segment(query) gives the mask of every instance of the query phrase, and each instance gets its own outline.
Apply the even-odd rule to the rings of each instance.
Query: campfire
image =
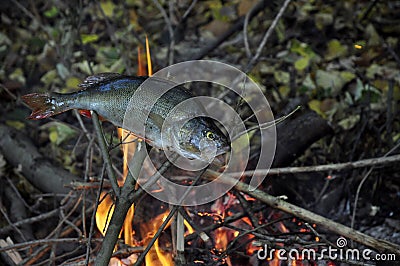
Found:
[[[0,73],[0,175],[2,182],[0,193],[0,265],[106,265],[115,266],[200,265],[306,265],[360,265],[398,261],[400,254],[398,202],[400,198],[399,165],[399,81],[398,3],[379,1],[267,1],[263,0],[223,1],[24,1],[11,0],[1,5],[0,57],[3,63]],[[155,80],[164,87],[174,84],[171,96],[160,98],[156,86],[140,91],[142,84]],[[137,119],[145,125],[146,134],[124,124],[130,118]],[[120,111],[132,105],[139,108],[122,119]],[[148,40],[145,34],[151,35],[152,57]],[[163,101],[150,104],[155,97]]]
[[[196,264],[205,265],[214,264],[231,266],[250,262],[256,259],[258,251],[262,248],[259,241],[253,232],[258,232],[253,228],[262,227],[261,232],[267,233],[269,230],[275,234],[289,234],[290,230],[285,225],[280,213],[272,211],[267,218],[261,210],[251,214],[245,207],[252,209],[251,205],[257,200],[245,194],[230,193],[203,207],[207,210],[198,211],[194,208],[186,207],[181,209],[184,215],[178,214],[173,221],[168,223],[164,229],[163,234],[154,241],[153,245],[146,255],[144,261],[145,265],[175,265],[176,257],[183,254],[177,254],[178,239],[184,237],[184,250],[191,250],[192,255],[189,255],[189,260]],[[168,206],[159,201],[147,199],[153,203],[142,202],[137,203],[146,206],[142,207],[132,205],[127,214],[118,238],[123,240],[124,245],[131,247],[142,247],[137,251],[142,251],[144,247],[148,246],[167,217],[169,211]],[[137,138],[128,131],[118,128],[118,136],[122,143],[121,148],[123,158],[122,175],[117,184],[122,187],[128,174],[128,164],[132,159],[137,148]],[[96,212],[96,224],[98,229],[104,237],[114,211],[114,202],[110,194],[104,191],[101,194],[101,200]],[[121,247],[117,245],[114,249],[114,255],[111,259],[110,265],[134,265],[139,257],[137,253],[118,255]],[[152,74],[150,53],[146,37],[147,72],[144,62],[143,55],[139,47],[138,51],[138,75]],[[267,259],[271,265],[280,265],[280,261],[274,252],[274,256]],[[178,223],[183,221],[183,236],[179,236]],[[139,208],[141,211],[146,210],[146,215],[135,214],[135,208]],[[296,261],[301,261],[301,257],[290,260],[291,265],[296,265]],[[271,228],[263,227],[269,221],[277,221],[271,223]],[[298,232],[305,233],[311,230],[300,228]],[[204,227],[214,229],[202,231]],[[198,229],[192,227],[187,219]],[[282,248],[285,244],[277,244]],[[296,224],[301,227],[302,222]]]

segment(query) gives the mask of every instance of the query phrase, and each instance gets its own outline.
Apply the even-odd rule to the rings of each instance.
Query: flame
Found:
[[[152,65],[150,51],[149,44],[147,36],[146,37],[146,55],[147,59],[148,73],[149,76],[152,76],[153,72],[152,69]]]
[[[184,235],[186,236],[191,234],[194,233],[194,229],[193,228],[185,218],[184,223],[185,227],[186,225],[187,231]]]
[[[166,252],[161,249],[159,243],[159,239],[157,239],[145,258],[145,262],[147,266],[150,265],[173,265],[172,253]],[[168,213],[162,213],[148,223],[144,223],[140,225],[141,231],[145,237],[143,241],[143,245],[148,245],[148,244],[154,236],[158,229],[166,218]],[[166,228],[171,225],[169,223]]]
[[[106,230],[107,232],[108,225],[112,216],[114,209],[114,205],[111,197],[106,192],[102,192],[101,195],[101,199],[103,199],[99,205],[96,214],[96,224],[98,229],[103,235],[104,237]]]
[[[117,130],[119,138],[126,144],[121,145],[121,147],[123,154],[123,179],[124,181],[128,173],[128,164],[129,162],[132,158],[136,149],[136,144],[135,140],[137,140],[137,137],[129,133],[130,132],[121,128],[118,128]]]
[[[138,47],[138,64],[137,75],[140,76],[145,76],[146,74],[146,70],[144,66],[144,58],[142,57],[143,51],[142,53],[142,49],[139,45]]]

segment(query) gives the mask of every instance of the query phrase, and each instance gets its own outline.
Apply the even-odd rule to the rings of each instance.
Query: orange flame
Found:
[[[152,76],[153,73],[152,66],[150,51],[149,44],[147,36],[146,37],[146,55],[147,59],[148,73],[149,76]]]
[[[172,256],[170,252],[166,252],[161,249],[159,243],[159,239],[157,239],[152,249],[148,253],[145,258],[145,262],[147,266],[152,265],[173,265],[173,261]],[[145,235],[145,240],[144,238],[143,243],[146,247],[151,240],[167,216],[167,212],[159,215],[148,223],[144,223],[140,225],[142,233],[142,235]],[[168,224],[166,228],[170,225]]]
[[[103,235],[104,237],[106,230],[107,232],[108,225],[112,216],[114,210],[114,206],[113,202],[111,198],[106,192],[102,192],[101,195],[102,202],[99,205],[96,214],[96,224],[98,228],[98,229]]]

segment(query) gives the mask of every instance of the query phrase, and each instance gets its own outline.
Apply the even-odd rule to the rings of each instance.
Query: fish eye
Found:
[[[206,132],[206,137],[211,140],[214,140],[214,135],[211,131],[207,131],[209,132]]]

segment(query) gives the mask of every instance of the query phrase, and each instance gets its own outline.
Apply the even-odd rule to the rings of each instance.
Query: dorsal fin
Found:
[[[85,89],[95,86],[97,86],[101,84],[115,79],[124,76],[118,73],[99,73],[91,76],[89,76],[80,84],[78,86]]]

